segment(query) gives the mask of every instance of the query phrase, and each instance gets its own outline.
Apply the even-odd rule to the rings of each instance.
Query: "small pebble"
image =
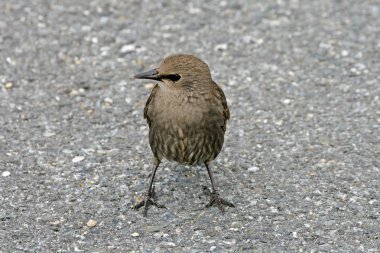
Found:
[[[75,96],[79,95],[79,91],[75,89],[74,89],[70,91],[70,96]]]
[[[234,239],[230,240],[226,240],[222,242],[225,244],[230,245],[236,244],[236,240]]]
[[[43,136],[46,137],[51,137],[57,135],[55,133],[50,131],[47,131],[43,133]]]
[[[202,12],[202,10],[198,8],[190,7],[188,10],[189,13],[192,14],[198,14]]]
[[[97,225],[97,221],[91,219],[87,222],[87,226],[90,227],[95,227]]]
[[[51,221],[50,224],[53,225],[58,225],[62,222],[59,220],[54,220],[56,221]]]
[[[5,88],[8,89],[12,89],[13,87],[13,83],[11,82],[6,82],[4,85]]]
[[[131,234],[132,237],[136,237],[140,236],[140,234],[136,232],[135,232]]]
[[[9,57],[7,57],[6,60],[10,65],[15,66],[16,65],[16,61]]]
[[[280,211],[278,209],[274,207],[270,207],[271,214],[272,213],[277,213]]]
[[[342,50],[341,53],[342,56],[348,56],[349,55],[349,51],[346,50]]]
[[[108,107],[112,106],[113,102],[113,100],[112,99],[107,97],[107,98],[104,99],[104,106]]]
[[[166,242],[165,245],[170,247],[174,247],[177,245],[175,243],[171,242]]]
[[[133,44],[126,44],[128,45],[124,45],[121,49],[120,52],[123,53],[128,53],[132,52],[136,50],[136,46]]]
[[[86,158],[83,156],[77,156],[73,158],[72,161],[73,163],[77,163],[82,161]]]
[[[246,35],[242,37],[242,41],[247,44],[252,43],[254,41],[253,37],[249,35]]]
[[[263,38],[259,38],[255,40],[255,44],[257,45],[261,45],[264,41],[264,39]]]
[[[214,47],[214,50],[217,51],[224,51],[228,49],[228,44],[224,44],[226,43],[222,44],[219,44]]]
[[[249,172],[256,172],[260,170],[260,168],[255,166],[253,166],[249,168],[246,170]]]
[[[2,173],[2,177],[6,177],[10,176],[10,172],[9,171],[5,171],[3,172]]]

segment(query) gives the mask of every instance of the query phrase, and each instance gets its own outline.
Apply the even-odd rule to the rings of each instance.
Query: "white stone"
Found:
[[[12,82],[8,82],[4,84],[4,86],[6,89],[10,89],[13,88],[13,83]]]
[[[90,227],[95,227],[97,225],[97,221],[91,219],[87,222],[87,226]]]
[[[349,55],[349,51],[346,50],[342,50],[341,53],[342,56],[348,56]]]
[[[48,130],[49,131],[45,131],[43,134],[44,137],[51,137],[57,135],[55,133]]]
[[[136,50],[136,46],[133,44],[126,44],[128,45],[124,45],[121,49],[120,52],[123,53],[128,53],[132,52]]]
[[[82,161],[86,158],[83,156],[77,156],[73,158],[72,161],[73,163],[77,163]]]
[[[224,51],[228,49],[228,44],[224,43],[223,44],[219,44],[214,47],[214,50],[217,51]]]
[[[260,170],[260,168],[256,166],[253,166],[249,168],[246,170],[249,172],[256,172]]]
[[[2,177],[6,177],[10,176],[10,172],[9,171],[5,171],[3,172],[2,173]]]

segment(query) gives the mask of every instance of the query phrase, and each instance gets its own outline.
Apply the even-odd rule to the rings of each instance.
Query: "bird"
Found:
[[[218,84],[213,81],[208,65],[203,61],[195,56],[188,54],[174,54],[163,59],[157,68],[134,75],[135,79],[149,79],[159,81],[153,88],[146,102],[143,113],[149,127],[149,142],[153,156],[153,166],[149,181],[148,189],[145,194],[143,200],[133,205],[134,209],[144,208],[143,215],[147,216],[148,207],[153,205],[159,208],[165,208],[165,206],[157,203],[155,199],[154,180],[158,167],[163,159],[185,165],[205,165],[211,182],[211,189],[210,200],[206,207],[217,206],[224,214],[225,206],[236,207],[230,202],[221,198],[212,172],[209,165],[219,154],[223,145],[227,121],[231,117],[225,94]]]

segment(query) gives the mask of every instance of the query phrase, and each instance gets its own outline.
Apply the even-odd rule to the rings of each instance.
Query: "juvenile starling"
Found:
[[[150,178],[148,190],[144,196],[144,200],[136,204],[134,208],[144,207],[144,216],[146,216],[149,205],[154,205],[160,208],[165,207],[154,202],[154,192],[153,181],[158,167],[163,158],[187,165],[197,165],[204,164],[207,169],[210,178],[212,189],[210,200],[206,207],[216,206],[224,213],[224,206],[234,207],[234,205],[220,197],[209,164],[217,157],[223,146],[226,123],[230,116],[224,92],[212,79],[208,65],[197,57],[190,55],[179,54],[169,56],[162,61],[158,68],[135,75],[135,78],[161,81],[154,86],[144,108],[144,116],[149,126],[149,140],[154,159],[153,169]]]

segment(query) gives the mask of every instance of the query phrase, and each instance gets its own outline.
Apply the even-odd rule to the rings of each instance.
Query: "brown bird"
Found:
[[[144,216],[146,216],[149,205],[154,205],[160,208],[164,208],[153,200],[155,196],[153,182],[158,167],[163,158],[187,165],[197,165],[204,164],[207,169],[210,178],[212,189],[210,200],[206,207],[216,206],[224,213],[224,206],[234,207],[234,205],[220,197],[210,167],[210,162],[214,160],[222,149],[226,127],[226,122],[229,118],[230,114],[225,95],[221,88],[213,81],[207,64],[195,56],[183,54],[170,55],[162,61],[158,68],[135,75],[135,78],[161,81],[154,86],[144,108],[144,116],[149,126],[149,138],[150,146],[154,156],[154,165],[150,178],[148,190],[144,196],[144,200],[133,207],[137,209],[144,206]]]

